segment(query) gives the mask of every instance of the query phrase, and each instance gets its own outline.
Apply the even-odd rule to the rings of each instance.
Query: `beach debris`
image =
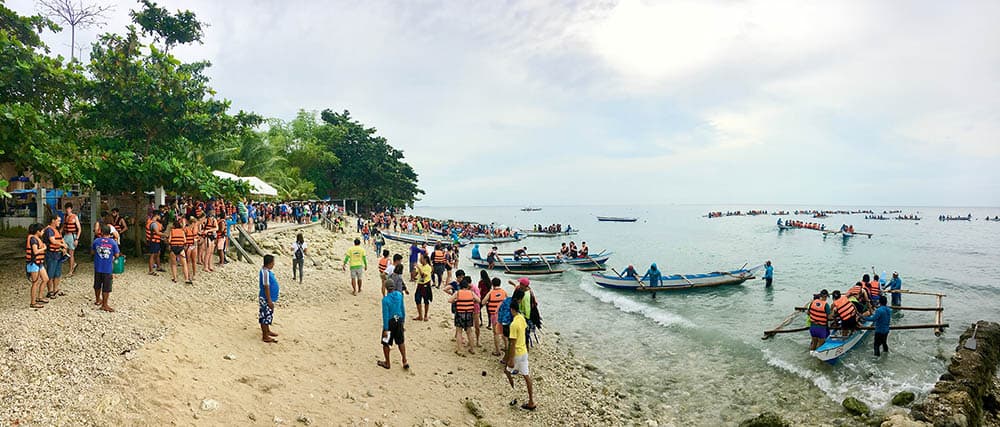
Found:
[[[464,403],[466,408],[470,414],[474,416],[475,418],[480,419],[486,417],[478,402],[473,399],[467,398]]]
[[[303,415],[301,415],[297,417],[297,422],[299,422],[305,425],[311,425],[313,421],[310,417]]]
[[[219,402],[215,400],[211,399],[204,399],[201,403],[201,411],[213,411],[217,410],[219,406]]]
[[[903,391],[898,393],[893,397],[891,401],[893,405],[900,406],[907,406],[915,400],[915,393],[907,391]]]
[[[764,412],[754,417],[743,421],[738,425],[741,427],[788,427],[791,425],[774,412]]]
[[[255,421],[257,420],[255,414],[251,413],[248,414],[248,419],[252,420],[250,421]]]
[[[851,395],[842,401],[842,406],[849,412],[854,415],[866,415],[870,413],[870,409],[867,405]]]
[[[228,354],[223,357],[226,360],[236,360],[236,358],[237,358],[235,354]]]
[[[367,392],[366,390],[366,396],[370,398],[373,397],[375,397],[374,393],[372,391],[368,390]]]
[[[278,416],[274,416],[273,419],[273,423],[276,424],[284,424],[285,422],[286,421],[282,418]]]

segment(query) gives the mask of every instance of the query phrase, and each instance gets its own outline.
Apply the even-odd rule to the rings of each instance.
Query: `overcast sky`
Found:
[[[170,9],[190,9],[209,24],[203,45],[176,50],[184,60],[209,59],[213,87],[236,108],[290,120],[298,110],[347,109],[360,121],[377,128],[414,165],[426,194],[419,205],[743,203],[1000,206],[1000,2],[876,1],[509,2],[491,1],[400,2],[252,1],[162,1]],[[118,2],[104,31],[121,32],[137,2]],[[53,50],[68,56],[69,33],[45,36]],[[8,0],[8,6],[25,15],[36,11],[33,1]],[[79,31],[78,42],[91,43],[99,30]]]

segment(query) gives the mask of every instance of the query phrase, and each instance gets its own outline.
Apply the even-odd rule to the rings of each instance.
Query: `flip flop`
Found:
[[[385,369],[389,369],[391,368],[382,361],[380,359],[378,362],[377,360],[377,365]]]
[[[409,370],[410,366],[408,363],[406,364],[404,364],[403,367],[404,370]]]
[[[538,407],[536,406],[530,406],[526,403],[522,405],[521,404],[521,408],[529,411],[533,411]]]
[[[39,309],[44,308],[44,305],[38,304],[30,304],[29,307],[35,309]]]
[[[57,294],[59,296],[66,296],[65,292],[62,291],[58,291]]]

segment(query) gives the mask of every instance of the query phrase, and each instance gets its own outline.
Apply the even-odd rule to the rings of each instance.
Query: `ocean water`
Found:
[[[531,277],[545,323],[558,330],[572,351],[625,385],[626,390],[640,398],[661,421],[685,425],[731,425],[759,411],[770,410],[801,421],[806,413],[831,419],[844,417],[839,401],[853,395],[875,408],[885,407],[896,392],[907,390],[926,395],[946,366],[961,332],[976,319],[1000,321],[1000,222],[981,221],[981,217],[1000,215],[1000,208],[764,206],[715,206],[669,205],[636,207],[608,206],[545,207],[540,212],[521,212],[519,207],[417,207],[411,213],[442,219],[458,219],[528,228],[533,224],[568,223],[581,232],[571,240],[587,242],[593,254],[603,249],[615,252],[608,265],[619,270],[632,263],[641,273],[654,261],[663,272],[692,274],[757,265],[771,259],[775,272],[774,287],[766,290],[759,278],[737,286],[659,293],[656,297],[600,288],[587,273],[572,271],[560,275]],[[899,271],[905,289],[944,293],[944,321],[952,326],[939,338],[928,329],[891,332],[889,339],[890,354],[879,359],[873,357],[871,335],[832,367],[808,355],[809,332],[779,335],[771,340],[761,340],[763,330],[770,329],[822,288],[845,290],[873,268],[880,274]],[[878,210],[901,209],[905,213],[920,213],[922,221],[866,220],[863,215],[834,215],[817,221],[834,230],[844,223],[855,225],[855,230],[874,233],[874,237],[826,237],[813,230],[777,231],[775,215],[703,218],[708,211],[763,209],[793,211],[797,209]],[[500,245],[504,253],[524,244],[531,251],[555,251],[567,238],[529,238],[515,244]],[[894,324],[934,324],[934,312],[909,311],[895,314]],[[934,306],[934,296],[903,295],[903,306]],[[597,222],[595,215],[639,217],[636,223]],[[964,215],[971,212],[975,221],[939,222],[937,215]],[[472,271],[468,247],[463,252],[462,268]],[[802,314],[792,326],[805,326]]]

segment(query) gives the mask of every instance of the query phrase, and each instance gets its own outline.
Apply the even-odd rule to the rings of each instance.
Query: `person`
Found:
[[[810,325],[809,329],[811,337],[810,351],[822,346],[826,339],[829,335],[828,322],[831,319],[830,306],[827,302],[828,294],[828,290],[824,289],[818,294],[814,296],[814,300],[809,304],[808,315]]]
[[[376,253],[380,253],[385,245],[385,239],[380,230],[376,229],[373,232],[373,241]]]
[[[61,220],[58,215],[54,215],[49,224],[44,230],[42,240],[46,244],[45,265],[45,269],[49,278],[48,285],[48,292],[45,297],[50,299],[66,295],[59,287],[62,274],[63,257],[66,246],[59,231]]]
[[[516,249],[513,254],[514,261],[518,261],[522,258],[526,257],[527,255],[526,247],[521,247],[523,248]]]
[[[350,273],[352,289],[352,295],[356,295],[361,291],[363,274],[367,269],[366,251],[361,245],[361,240],[355,237],[353,246],[347,250],[343,262],[342,269],[346,270],[347,266],[350,265]]]
[[[857,328],[857,311],[854,305],[848,300],[847,296],[841,295],[840,290],[835,290],[832,295],[833,299],[833,312],[835,312],[840,321],[841,336],[847,336]]]
[[[419,260],[421,252],[420,248],[418,247],[416,243],[411,243],[409,255],[409,261],[411,281],[416,279],[418,274],[419,264]]]
[[[868,293],[869,298],[873,306],[880,300],[881,291],[880,286],[879,276],[876,274],[874,274],[871,281],[867,283],[866,289]],[[867,279],[868,275],[867,274],[862,277]]]
[[[148,262],[148,274],[154,276],[158,275],[156,271],[160,257],[161,245],[163,234],[162,226],[160,224],[160,212],[154,211],[145,226],[145,235],[147,243],[147,251],[149,255]]]
[[[488,325],[493,328],[495,350],[492,356],[501,356],[500,347],[500,342],[505,341],[504,348],[506,348],[506,336],[503,331],[503,327],[498,323],[498,309],[503,301],[507,299],[507,292],[501,287],[502,281],[498,278],[493,278],[491,282],[492,289],[482,297],[481,304],[486,306],[489,320]]]
[[[46,252],[45,246],[42,240],[43,225],[35,223],[28,226],[28,233],[25,246],[26,272],[31,285],[30,292],[30,300],[29,307],[37,309],[43,308],[49,301],[41,297],[41,290],[44,284],[49,280],[44,267]]]
[[[447,254],[441,244],[436,244],[433,253],[433,269],[432,282],[436,287],[440,288],[447,268]]]
[[[893,272],[892,278],[888,284],[888,289],[893,291],[897,291],[901,290],[902,282],[899,277],[898,272]],[[891,292],[891,304],[893,307],[897,307],[901,306],[901,293],[897,292]]]
[[[220,268],[227,262],[225,259],[225,252],[228,242],[230,228],[232,224],[229,220],[225,219],[225,214],[221,212],[217,214],[217,230],[216,235],[215,250],[218,254],[219,259],[217,264]]]
[[[473,247],[471,251],[471,255],[472,259],[481,259],[481,255],[478,243],[473,246]]]
[[[69,255],[69,272],[67,277],[72,277],[75,272],[77,265],[75,258],[75,252],[79,238],[81,227],[78,216],[73,211],[73,207],[72,203],[67,203],[63,206],[65,211],[61,231],[60,229],[65,247]]]
[[[620,277],[633,279],[637,277],[638,275],[633,265],[629,264],[624,270],[623,269],[622,276]]]
[[[403,293],[408,295],[409,293],[402,275],[403,263],[403,256],[400,254],[394,254],[392,260],[392,266],[389,270],[393,271],[393,273],[389,274],[389,280],[399,280],[401,288]],[[399,277],[395,278],[392,278],[393,274],[395,274]],[[399,274],[394,272],[399,269]]]
[[[579,258],[588,258],[589,254],[589,248],[586,242],[584,240],[581,244],[581,247],[579,252],[577,256]]]
[[[475,354],[472,336],[472,330],[476,297],[471,289],[471,278],[464,276],[460,280],[460,289],[456,291],[448,301],[455,305],[455,313],[454,318],[456,347],[455,354],[461,354],[462,347],[467,346],[470,354]],[[465,332],[466,339],[463,345],[462,331]]]
[[[565,242],[561,242],[561,247],[557,256],[559,259],[565,258],[569,256],[569,248]]]
[[[377,361],[378,366],[390,370],[390,362],[389,355],[392,344],[396,344],[400,352],[404,369],[409,369],[406,353],[404,332],[405,310],[402,293],[402,278],[403,267],[401,264],[394,267],[392,276],[400,278],[382,299],[382,333],[381,342],[383,350],[384,361]]]
[[[390,271],[383,285],[386,295],[395,288],[399,288],[400,292],[408,293],[406,289],[406,286],[402,276],[403,267],[401,263],[389,267],[388,271]]]
[[[645,280],[647,286],[660,286],[662,278],[662,273],[659,271],[656,263],[652,263],[647,271],[640,280]]]
[[[886,352],[888,352],[887,338],[890,331],[891,310],[887,305],[887,298],[883,295],[879,297],[880,306],[869,316],[862,317],[862,322],[872,321],[874,325],[875,338],[874,339],[874,356],[880,356],[880,348]]]
[[[120,212],[119,208],[115,207],[111,211],[110,225],[116,230],[119,235],[126,233],[129,227],[128,228],[127,222],[124,217],[120,216]]]
[[[202,221],[199,234],[203,237],[199,246],[199,258],[205,272],[214,272],[213,264],[213,258],[212,253],[215,246],[217,227],[216,219],[209,213]]]
[[[119,247],[116,241],[110,238],[110,226],[106,225],[102,227],[101,236],[93,241],[91,247],[91,251],[94,256],[94,283],[95,305],[99,305],[101,310],[108,312],[116,311],[108,305],[109,296],[112,290],[113,274],[113,261],[121,255]]]
[[[528,355],[527,339],[528,335],[528,324],[525,316],[520,310],[521,301],[513,301],[510,305],[510,312],[513,317],[509,329],[509,345],[510,349],[506,362],[506,366],[505,373],[513,389],[513,382],[512,375],[520,375],[524,378],[528,394],[528,402],[522,405],[521,408],[527,410],[532,411],[536,409],[536,405],[533,399],[533,386],[530,374]]]
[[[171,270],[172,282],[177,283],[177,268],[179,259],[182,267],[182,274],[186,283],[191,283],[188,272],[187,259],[185,255],[186,241],[186,235],[183,226],[183,218],[177,218],[170,229],[168,242],[170,247],[170,254],[169,259]]]
[[[429,304],[433,299],[431,277],[433,273],[429,258],[426,254],[422,254],[420,258],[420,265],[418,269],[418,284],[414,296],[417,308],[418,316],[412,320],[428,321],[429,317],[428,312],[429,308]]]
[[[186,260],[187,278],[186,284],[192,284],[196,276],[197,264],[198,222],[194,216],[189,216],[184,227],[185,241],[185,248],[184,252]]]
[[[487,255],[487,260],[489,269],[493,269],[495,266],[495,264],[499,257],[498,254],[498,248],[495,246],[493,246]]]
[[[308,245],[304,241],[304,237],[302,233],[297,233],[295,242],[292,243],[291,248],[293,255],[292,266],[293,282],[297,277],[301,285],[304,278],[304,260],[308,250]]]
[[[268,343],[277,343],[275,337],[279,335],[270,330],[270,326],[273,320],[274,306],[274,302],[278,301],[280,288],[277,280],[272,270],[275,263],[275,257],[271,254],[264,255],[263,265],[259,273],[259,322],[262,333],[262,341]]]
[[[389,273],[390,259],[389,260],[390,251],[386,249],[382,251],[382,255],[378,262],[378,268],[381,281],[379,282],[383,284],[381,291],[384,298],[389,290],[386,285]]]
[[[773,267],[770,260],[765,262],[764,268],[765,270],[763,277],[764,282],[765,280],[765,288],[769,288],[772,286],[773,278]]]

